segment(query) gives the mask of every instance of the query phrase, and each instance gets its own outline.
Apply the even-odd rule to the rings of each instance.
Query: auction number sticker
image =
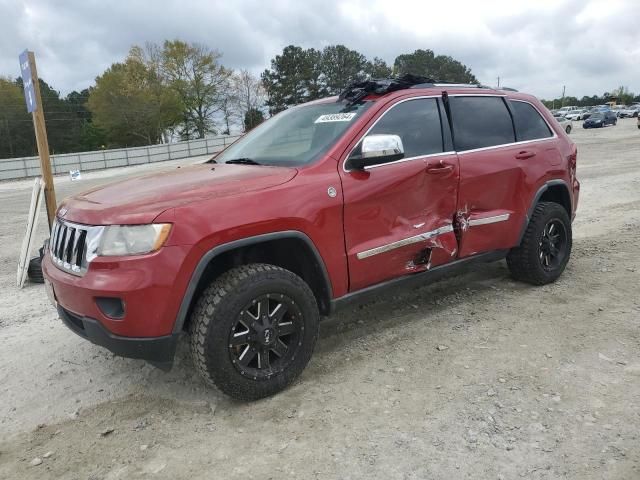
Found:
[[[322,115],[316,119],[314,123],[340,122],[347,122],[352,120],[356,115],[355,111],[351,113],[342,113],[328,114]]]

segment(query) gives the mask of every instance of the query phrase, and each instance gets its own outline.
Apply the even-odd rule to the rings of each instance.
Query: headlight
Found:
[[[150,224],[148,225],[115,225],[106,227],[102,235],[97,252],[98,256],[117,256],[136,255],[153,252],[159,249],[165,242],[171,229],[171,224]]]

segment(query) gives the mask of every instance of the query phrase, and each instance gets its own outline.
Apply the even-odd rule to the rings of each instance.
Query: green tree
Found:
[[[252,108],[246,112],[244,118],[244,131],[247,132],[254,128],[264,121],[264,115],[262,111],[256,108]]]
[[[143,56],[140,49],[133,47],[124,63],[115,63],[96,79],[96,86],[90,89],[88,107],[93,115],[95,127],[103,130],[110,147],[154,144],[160,141],[165,131],[179,122],[182,104],[176,93],[164,83],[156,69],[143,61]],[[90,138],[95,138],[96,130],[87,132]]]
[[[441,55],[436,56],[432,50],[425,50],[419,49],[410,54],[404,54],[400,55],[395,59],[394,66],[394,71],[395,75],[411,74],[424,76],[442,82],[467,83],[478,84],[479,82],[467,66],[449,56]]]
[[[364,55],[354,50],[349,49],[343,45],[326,46],[322,52],[322,72],[324,76],[324,80],[326,92],[330,95],[336,95],[343,91],[347,86],[354,82],[364,80],[367,76],[367,69],[368,63]]]
[[[615,98],[616,103],[621,104],[627,105],[631,104],[634,100],[634,94],[625,86],[619,86],[618,88],[614,89],[611,93],[610,97],[613,99]]]
[[[291,106],[299,104],[320,95],[319,74],[314,77],[313,72],[319,73],[319,58],[315,50],[307,51],[298,46],[290,45],[283,49],[282,53],[271,60],[271,68],[266,70],[262,74],[262,82],[268,97],[266,104],[269,108],[269,113],[274,114]]]
[[[0,77],[0,158],[6,158],[35,155],[35,140],[32,122],[31,115],[27,113],[22,86],[16,82],[4,77]]]
[[[217,51],[196,43],[190,44],[180,40],[165,41],[161,49],[152,45],[149,49],[160,54],[151,56],[158,59],[161,70],[169,85],[177,94],[182,103],[183,121],[183,128],[181,134],[183,138],[190,139],[194,134],[199,138],[203,138],[207,132],[215,132],[215,115],[221,111],[224,98],[227,93],[227,86],[232,72],[220,64],[221,53]]]
[[[366,72],[369,77],[375,79],[380,78],[382,79],[391,77],[393,72],[391,67],[388,66],[386,62],[382,59],[378,57],[374,57],[371,61],[367,62],[366,68]]]

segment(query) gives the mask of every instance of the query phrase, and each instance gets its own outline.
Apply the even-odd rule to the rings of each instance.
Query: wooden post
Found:
[[[40,89],[38,78],[34,53],[29,50],[28,57],[32,80],[34,87],[37,107],[32,113],[34,127],[43,180],[44,180],[44,191],[49,229],[51,229],[53,224],[57,207],[55,192],[51,167],[49,149],[46,128]]]

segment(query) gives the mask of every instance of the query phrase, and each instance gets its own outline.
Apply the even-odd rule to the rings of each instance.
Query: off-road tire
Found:
[[[565,130],[567,134],[570,134],[572,130],[572,126],[570,125],[568,125]]]
[[[306,282],[292,272],[279,267],[267,264],[249,264],[229,270],[213,281],[201,294],[191,316],[190,323],[190,344],[193,361],[200,374],[210,385],[214,385],[227,395],[238,400],[251,401],[272,395],[284,389],[303,371],[311,357],[318,337],[319,315],[316,299]],[[234,364],[229,349],[229,336],[244,306],[259,295],[283,294],[294,301],[301,314],[303,329],[300,335],[300,343],[291,362],[286,369],[267,378],[259,379],[248,378],[238,370]]]
[[[570,257],[572,242],[571,222],[568,214],[564,207],[554,202],[540,202],[535,208],[520,245],[512,249],[507,256],[507,263],[513,277],[517,280],[536,285],[542,285],[554,282],[563,272]],[[541,238],[546,225],[553,220],[559,220],[566,230],[566,242],[564,256],[557,267],[550,270],[544,268],[539,257]]]

